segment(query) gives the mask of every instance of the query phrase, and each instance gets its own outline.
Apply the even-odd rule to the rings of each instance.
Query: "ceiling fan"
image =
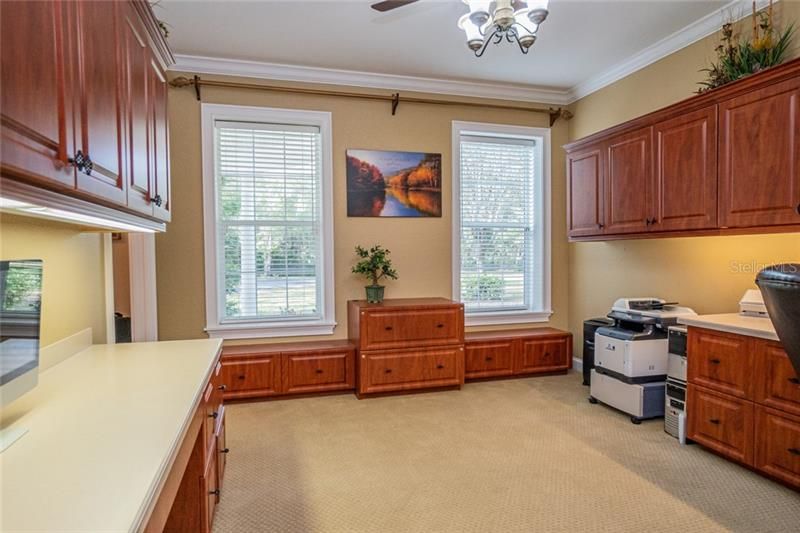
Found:
[[[387,12],[406,5],[417,2],[419,0],[384,0],[371,5],[371,8],[377,11],[382,12]]]

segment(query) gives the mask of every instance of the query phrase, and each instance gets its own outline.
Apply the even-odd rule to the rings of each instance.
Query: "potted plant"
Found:
[[[379,245],[375,245],[368,250],[360,246],[355,246],[355,252],[360,259],[356,265],[351,269],[353,273],[362,275],[372,282],[371,285],[366,286],[366,298],[369,303],[381,303],[384,298],[384,286],[379,285],[379,281],[384,277],[397,280],[398,276],[389,258],[390,251]]]

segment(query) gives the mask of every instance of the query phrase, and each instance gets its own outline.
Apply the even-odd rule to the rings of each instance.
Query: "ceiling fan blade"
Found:
[[[417,2],[419,0],[385,0],[371,5],[371,8],[377,11],[381,12],[385,12],[413,3]]]

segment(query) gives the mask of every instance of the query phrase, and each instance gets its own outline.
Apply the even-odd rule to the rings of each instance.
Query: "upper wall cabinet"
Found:
[[[625,238],[789,231],[800,231],[800,59],[687,100],[567,145],[568,228],[570,240],[608,240]]]
[[[169,173],[166,103],[167,89],[165,71],[173,60],[146,0],[111,1],[78,1],[71,2],[0,2],[0,20],[2,24],[2,92],[0,138],[2,145],[0,172],[3,177],[153,220],[166,221],[170,220]]]

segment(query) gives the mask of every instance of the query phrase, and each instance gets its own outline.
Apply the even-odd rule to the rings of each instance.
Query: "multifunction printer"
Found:
[[[637,424],[644,419],[664,416],[665,399],[665,388],[669,362],[668,351],[668,328],[677,323],[679,317],[695,314],[693,310],[659,298],[623,298],[617,300],[607,316],[614,321],[613,325],[597,329],[595,336],[595,366],[591,377],[590,400],[593,404],[599,401],[631,415],[631,421]]]

